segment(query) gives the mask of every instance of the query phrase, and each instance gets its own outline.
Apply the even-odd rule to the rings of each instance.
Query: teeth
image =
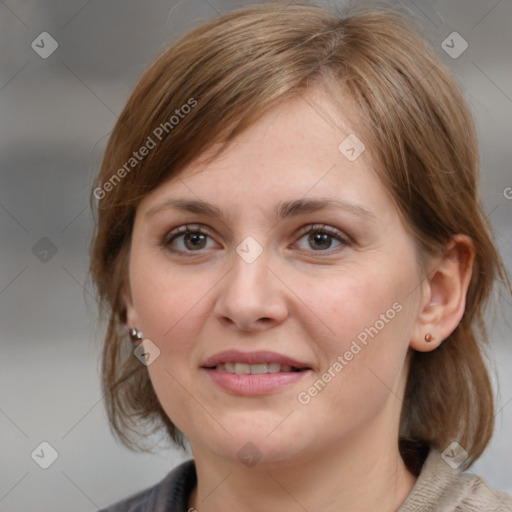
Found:
[[[278,373],[280,370],[281,372],[281,365],[278,363],[272,363],[268,364],[268,373]]]
[[[235,363],[234,367],[236,375],[237,374],[251,374],[251,365],[243,363]]]
[[[214,369],[221,371],[225,371],[232,374],[247,375],[251,374],[255,375],[271,373],[286,372],[299,371],[288,365],[282,365],[278,363],[268,363],[252,364],[225,362],[227,363],[217,365]]]
[[[250,365],[250,373],[253,374],[264,374],[268,373],[268,366],[265,362],[261,364],[256,364]]]

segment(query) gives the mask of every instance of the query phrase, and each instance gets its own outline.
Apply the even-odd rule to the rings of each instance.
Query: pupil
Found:
[[[186,237],[186,242],[191,242],[191,245],[196,248],[199,247],[204,240],[205,235],[201,234],[188,234]]]
[[[321,246],[321,248],[329,248],[331,244],[330,241],[330,235],[325,233],[317,233],[310,235],[310,241],[315,245],[316,243],[317,247]]]

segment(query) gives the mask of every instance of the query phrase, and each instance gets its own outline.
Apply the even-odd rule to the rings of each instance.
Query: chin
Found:
[[[200,444],[208,447],[218,456],[233,464],[249,468],[265,470],[273,468],[290,466],[298,463],[305,458],[308,451],[312,449],[313,439],[304,439],[304,433],[297,429],[283,428],[279,431],[274,427],[274,431],[271,429],[251,428],[230,430],[232,437],[225,435],[221,437],[202,439]]]

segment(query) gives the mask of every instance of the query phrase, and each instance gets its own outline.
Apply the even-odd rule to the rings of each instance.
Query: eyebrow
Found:
[[[279,221],[288,217],[292,217],[307,213],[312,213],[332,207],[340,209],[368,220],[375,220],[376,216],[369,210],[359,204],[353,203],[338,199],[329,198],[307,199],[301,198],[280,203],[273,209],[273,221]],[[224,222],[226,221],[225,216],[221,209],[210,203],[201,200],[181,199],[169,199],[157,205],[146,212],[145,216],[150,216],[162,210],[175,210],[215,217],[217,217]]]

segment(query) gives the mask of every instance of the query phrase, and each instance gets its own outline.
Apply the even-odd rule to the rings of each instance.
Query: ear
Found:
[[[140,329],[139,324],[138,318],[133,302],[131,288],[129,282],[126,282],[122,293],[123,299],[126,307],[127,327],[132,328]]]
[[[460,322],[464,313],[466,302],[466,295],[471,279],[474,256],[474,245],[470,237],[463,235],[455,235],[447,246],[443,256],[436,258],[430,271],[422,285],[422,296],[417,320],[410,343],[410,347],[416,350],[426,352],[434,350],[452,333]],[[425,340],[426,333],[431,333],[432,338],[429,342]]]

